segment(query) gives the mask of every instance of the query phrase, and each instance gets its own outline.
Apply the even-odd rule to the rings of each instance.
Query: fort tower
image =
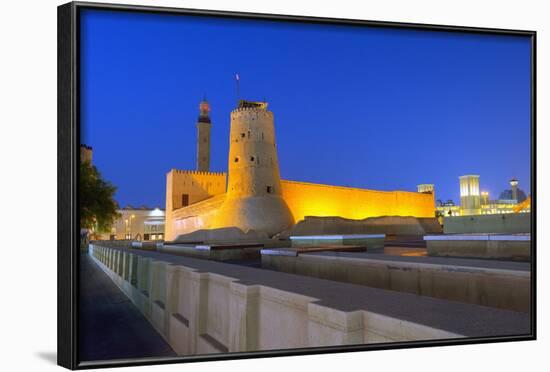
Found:
[[[210,110],[209,104],[205,98],[201,101],[199,106],[200,112],[198,120],[196,125],[197,127],[197,171],[209,171],[210,163],[210,140],[211,122],[209,114]]]
[[[292,215],[282,196],[280,176],[275,137],[273,113],[267,109],[267,102],[255,102],[240,100],[237,108],[231,112],[230,137],[230,144],[228,164],[228,181],[226,198],[216,216],[215,227],[238,227],[244,231],[253,230],[266,233],[271,236],[292,226],[294,222]]]

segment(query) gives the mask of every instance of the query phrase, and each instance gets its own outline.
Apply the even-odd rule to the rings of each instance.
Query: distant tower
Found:
[[[80,144],[80,159],[81,163],[83,163],[87,162],[91,164],[92,164],[93,152],[92,147],[88,146],[84,144]]]
[[[512,199],[516,201],[517,203],[518,199],[518,180],[514,178],[513,177],[510,181],[511,188],[512,194]]]
[[[214,227],[237,227],[244,231],[253,230],[266,233],[270,236],[289,228],[294,224],[294,219],[286,203],[282,197],[279,167],[275,140],[274,121],[273,113],[267,110],[267,102],[253,102],[240,100],[237,108],[231,112],[230,145],[228,167],[228,183],[225,201],[218,211]]]
[[[199,108],[200,112],[197,124],[197,171],[210,171],[210,140],[211,122],[209,114],[210,112],[210,107],[205,97],[201,102]]]
[[[459,176],[460,183],[460,187],[461,209],[463,215],[473,215],[481,213],[480,206],[479,176],[480,175],[465,175],[460,177]]]
[[[486,191],[482,191],[481,194],[481,205],[488,205],[489,203],[489,193]]]
[[[434,184],[420,184],[418,185],[417,186],[417,191],[420,193],[425,193],[434,194]]]

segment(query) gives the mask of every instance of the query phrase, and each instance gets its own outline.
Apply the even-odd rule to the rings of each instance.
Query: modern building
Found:
[[[292,226],[307,216],[338,217],[353,219],[382,216],[434,217],[435,204],[432,184],[431,192],[385,191],[363,189],[285,180],[281,179],[275,137],[274,114],[268,110],[268,103],[240,100],[237,107],[230,115],[230,142],[228,164],[228,173],[172,169],[167,175],[166,194],[166,240],[173,240],[179,235],[203,229],[215,229],[234,226],[245,232],[252,230],[272,236]]]
[[[485,191],[480,191],[478,175],[466,175],[459,177],[460,187],[461,204],[457,205],[451,200],[444,202],[439,199],[436,203],[436,214],[441,217],[468,215],[491,214],[520,213],[526,213],[530,212],[530,198],[526,196],[524,191],[518,188],[519,181],[514,178],[510,181],[511,189],[505,190],[501,192],[499,198],[491,200],[489,192]]]
[[[164,240],[165,231],[165,211],[159,208],[138,207],[128,206],[117,211],[121,215],[114,223],[109,233],[102,234],[101,239],[110,240],[127,240],[129,239],[143,241],[149,241]]]
[[[453,200],[448,199],[447,201],[437,200],[436,205],[436,213],[437,217],[461,216],[461,209],[460,205],[456,205]]]

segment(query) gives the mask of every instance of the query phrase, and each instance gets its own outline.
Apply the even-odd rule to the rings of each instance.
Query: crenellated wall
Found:
[[[332,216],[360,220],[368,217],[393,216],[434,217],[435,207],[434,194],[403,191],[381,191],[310,183],[285,180],[280,181],[282,195],[292,214],[296,223],[303,220],[305,216],[317,216],[321,217]],[[218,209],[224,200],[227,173],[221,173],[171,170],[167,175],[166,214],[166,240],[174,240],[178,234],[189,233],[202,228],[212,228]],[[184,192],[189,194],[190,206],[181,208],[181,196]]]
[[[181,210],[188,208],[183,206],[183,195],[188,195],[188,202],[190,206],[210,198],[216,195],[224,194],[226,189],[226,173],[220,172],[215,172],[193,171],[172,169],[166,176],[166,214],[165,235],[167,240],[173,240],[178,233],[177,228],[174,224],[176,214],[181,214]],[[190,211],[182,213],[188,216]]]

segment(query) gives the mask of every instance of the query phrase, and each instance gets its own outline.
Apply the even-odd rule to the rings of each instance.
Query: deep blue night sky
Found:
[[[81,34],[81,114],[82,142],[94,148],[94,163],[105,177],[118,187],[116,197],[121,206],[129,204],[165,207],[165,175],[171,168],[194,169],[196,129],[199,102],[205,93],[212,108],[212,141],[211,170],[226,171],[229,140],[229,114],[236,104],[235,72],[241,76],[241,98],[266,101],[274,113],[281,174],[284,179],[386,190],[415,190],[418,183],[435,183],[437,199],[459,199],[458,176],[466,174],[479,174],[481,187],[495,200],[513,176],[519,179],[521,188],[530,193],[530,41],[527,37],[480,35],[440,32],[307,24],[87,10],[82,13]]]

